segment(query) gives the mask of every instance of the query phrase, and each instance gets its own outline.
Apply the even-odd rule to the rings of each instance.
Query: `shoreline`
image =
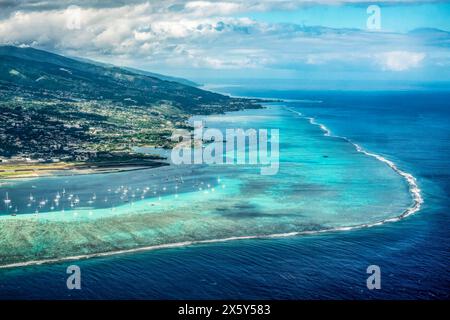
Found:
[[[312,125],[319,127],[323,131],[324,136],[342,139],[354,146],[357,151],[366,155],[366,156],[373,157],[387,165],[397,174],[404,178],[409,187],[409,192],[413,201],[411,205],[402,211],[399,215],[370,223],[352,225],[321,229],[322,230],[296,231],[287,233],[265,234],[230,237],[219,239],[211,239],[187,241],[147,246],[121,250],[104,252],[58,258],[54,258],[39,260],[35,260],[24,262],[20,262],[4,265],[0,265],[0,269],[31,266],[52,263],[58,263],[60,262],[111,256],[122,254],[172,248],[176,248],[196,245],[217,243],[240,240],[261,239],[269,239],[282,238],[296,236],[303,236],[327,233],[332,232],[339,232],[370,228],[388,223],[399,221],[419,211],[424,201],[419,188],[416,182],[416,178],[412,175],[399,169],[393,162],[377,154],[368,152],[360,146],[349,139],[344,137],[333,135],[329,129],[324,125],[316,122],[314,118],[305,116],[301,112],[282,106],[287,110],[296,114],[301,118],[308,121]]]
[[[0,182],[6,182],[10,180],[34,179],[48,177],[56,177],[80,175],[101,174],[117,173],[124,172],[142,170],[158,168],[169,165],[167,162],[159,161],[151,161],[153,162],[131,164],[131,163],[98,164],[72,164],[68,163],[64,168],[46,168],[26,169],[26,163],[18,166],[24,166],[25,168],[17,170],[12,169],[11,175],[2,176],[1,173],[6,173],[0,164]],[[19,174],[23,172],[25,174]]]
[[[403,211],[399,216],[382,220],[378,224],[389,222],[393,222],[398,221],[420,210],[424,200],[421,194],[421,190],[417,183],[417,179],[413,175],[398,168],[395,163],[377,154],[368,151],[361,147],[359,144],[355,143],[347,137],[334,135],[332,134],[331,130],[321,123],[317,123],[313,117],[304,116],[301,112],[285,107],[285,109],[296,114],[300,117],[309,121],[313,125],[317,126],[324,132],[324,136],[337,138],[342,139],[347,142],[354,146],[357,152],[365,154],[367,156],[372,157],[385,164],[393,170],[397,174],[403,178],[406,182],[408,186],[411,197],[413,201],[412,205]]]

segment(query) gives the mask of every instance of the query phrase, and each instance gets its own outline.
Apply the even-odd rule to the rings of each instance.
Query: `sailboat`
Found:
[[[10,205],[11,201],[8,196],[8,192],[6,192],[6,198],[4,200],[5,205],[8,206]]]

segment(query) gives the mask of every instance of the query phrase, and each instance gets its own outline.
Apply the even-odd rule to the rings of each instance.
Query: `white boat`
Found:
[[[8,192],[6,192],[6,198],[4,200],[5,205],[9,206],[8,205],[12,202],[11,201],[8,196]]]

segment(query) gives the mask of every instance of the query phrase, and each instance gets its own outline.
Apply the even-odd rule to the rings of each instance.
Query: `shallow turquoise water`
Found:
[[[253,237],[308,232],[371,224],[401,215],[413,202],[405,179],[384,163],[359,151],[345,139],[325,135],[323,129],[281,105],[273,105],[263,110],[250,110],[203,118],[208,128],[280,129],[280,167],[277,175],[261,175],[259,167],[244,165],[181,165],[141,171],[99,175],[43,178],[23,181],[9,181],[1,188],[13,202],[0,215],[0,264],[4,265],[89,255],[156,246],[218,240],[240,237]]]
[[[395,162],[399,167],[417,177],[425,202],[419,212],[398,222],[344,232],[317,234],[306,236],[222,242],[88,259],[31,266],[20,268],[0,269],[0,299],[419,299],[449,299],[450,275],[448,266],[450,259],[450,235],[448,226],[450,221],[450,170],[448,156],[450,149],[450,94],[434,92],[329,92],[279,91],[263,89],[253,90],[235,87],[233,93],[238,95],[307,100],[322,100],[322,104],[291,101],[289,106],[325,124],[336,134],[348,137],[366,148]],[[80,183],[85,178],[73,176],[72,192],[90,197],[93,186],[100,190],[102,185],[127,183],[139,185],[141,177],[132,174],[127,181],[124,176],[116,175],[115,179],[99,176]],[[71,291],[66,288],[66,267],[72,264],[80,265],[82,272],[82,291]],[[382,290],[368,290],[366,286],[366,267],[373,264],[380,265]],[[33,193],[45,187],[52,190],[51,195],[55,195],[60,185],[53,185],[47,180],[38,180]]]

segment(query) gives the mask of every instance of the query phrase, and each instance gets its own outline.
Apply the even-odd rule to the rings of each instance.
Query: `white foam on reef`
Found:
[[[413,204],[405,210],[397,217],[389,218],[370,224],[360,225],[359,227],[370,227],[383,224],[389,222],[393,222],[398,221],[419,211],[424,201],[416,179],[413,175],[398,168],[396,164],[380,155],[367,151],[359,145],[350,140],[348,137],[333,135],[330,129],[329,129],[324,125],[318,122],[312,117],[305,116],[300,112],[289,108],[285,108],[288,110],[307,120],[312,124],[319,127],[324,132],[324,136],[327,136],[342,139],[353,145],[357,151],[371,157],[375,158],[389,166],[392,170],[405,179],[409,187],[409,191],[413,200]],[[359,226],[354,227],[350,227],[353,229]]]
[[[287,108],[286,109],[307,120],[313,125],[317,126],[324,132],[324,136],[332,137],[342,139],[348,142],[354,146],[356,151],[377,159],[390,167],[394,172],[403,177],[409,186],[409,190],[413,200],[413,204],[396,217],[388,218],[372,223],[349,226],[342,226],[317,230],[302,231],[285,233],[253,235],[247,236],[238,236],[219,239],[212,239],[180,242],[156,245],[147,246],[136,248],[74,256],[29,261],[25,262],[21,262],[4,265],[0,265],[0,269],[4,268],[23,267],[33,265],[37,265],[85,259],[146,251],[161,249],[175,248],[196,245],[216,243],[240,240],[261,239],[279,238],[306,235],[311,235],[332,232],[340,232],[366,228],[377,226],[392,222],[396,222],[405,218],[419,211],[424,201],[419,188],[415,177],[409,173],[403,171],[397,167],[395,163],[377,154],[369,152],[346,137],[334,135],[325,125],[317,122],[314,118],[305,116],[298,111]]]

